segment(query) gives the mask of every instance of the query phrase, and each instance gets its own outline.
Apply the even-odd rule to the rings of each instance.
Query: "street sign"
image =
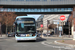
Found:
[[[65,16],[63,15],[61,15],[60,18],[61,21],[64,21],[65,20]]]
[[[50,33],[50,29],[48,32]]]
[[[62,27],[60,25],[59,30],[60,31],[62,31]]]
[[[40,27],[43,27],[43,24],[41,24]]]

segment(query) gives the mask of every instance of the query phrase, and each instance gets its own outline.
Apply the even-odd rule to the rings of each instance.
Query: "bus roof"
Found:
[[[35,20],[35,17],[31,16],[17,16],[16,19],[21,18],[34,18]]]

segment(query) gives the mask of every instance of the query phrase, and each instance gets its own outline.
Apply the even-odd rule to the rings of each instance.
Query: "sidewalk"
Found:
[[[58,41],[56,41],[61,43],[70,44],[75,45],[75,41],[73,40],[63,40],[65,41],[60,40]]]
[[[75,40],[57,40],[59,41],[54,41],[56,44],[65,45],[75,48]]]
[[[59,36],[57,37],[57,35],[54,35],[50,36],[46,36],[48,37],[42,36],[39,37],[46,38],[56,38],[62,39],[62,35],[60,38]],[[64,39],[73,39],[73,37],[71,35],[70,38],[69,37],[68,35],[64,35],[63,37]]]
[[[56,37],[60,35],[58,35],[50,35],[50,37]],[[69,37],[69,35],[68,35],[62,35],[60,36]],[[70,38],[73,38],[73,35],[70,35]],[[41,35],[40,34],[40,36],[41,36]],[[43,36],[44,36],[44,35],[43,34]]]
[[[0,34],[0,38],[4,38],[8,37],[5,35],[7,34],[3,34],[2,37],[1,36]]]
[[[56,44],[63,45],[73,47],[71,48],[75,48],[75,41],[71,39],[73,39],[74,38],[63,37],[64,41],[63,42],[62,37],[41,37],[44,38],[48,38],[57,39],[61,39],[53,42]],[[49,42],[48,41],[48,43],[49,43]]]

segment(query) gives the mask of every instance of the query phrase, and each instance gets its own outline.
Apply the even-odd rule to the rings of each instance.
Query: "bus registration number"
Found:
[[[21,36],[25,37],[25,34],[21,34]]]
[[[29,34],[21,34],[22,37],[28,37],[32,35]]]

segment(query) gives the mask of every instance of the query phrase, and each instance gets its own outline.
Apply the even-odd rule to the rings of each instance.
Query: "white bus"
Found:
[[[28,16],[18,16],[17,18],[16,16],[15,25],[15,37],[16,41],[25,40],[32,40],[36,41],[37,34],[36,29],[36,23],[35,18]]]

